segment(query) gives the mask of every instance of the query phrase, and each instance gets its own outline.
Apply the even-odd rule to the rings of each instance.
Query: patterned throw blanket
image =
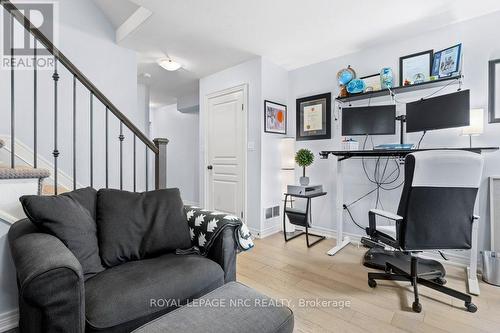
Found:
[[[194,206],[185,206],[184,208],[186,213],[190,232],[191,240],[196,249],[186,250],[193,252],[198,252],[202,255],[206,255],[219,234],[227,227],[235,227],[235,232],[234,236],[237,244],[240,251],[246,251],[254,247],[250,232],[247,227],[238,217],[224,213],[202,209]],[[177,253],[181,255],[183,251],[178,250]]]

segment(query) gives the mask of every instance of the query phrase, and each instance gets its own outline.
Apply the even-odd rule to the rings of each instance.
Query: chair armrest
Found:
[[[400,216],[396,214],[389,212],[377,209],[371,209],[368,214],[372,214],[390,219],[391,220],[398,221],[403,220],[403,217]]]
[[[231,282],[236,280],[236,259],[238,250],[234,235],[235,231],[235,227],[227,227],[221,232],[215,240],[209,251],[207,255],[208,258],[218,263],[222,268],[224,272],[225,283]]]
[[[404,218],[396,214],[381,210],[377,209],[371,209],[369,212],[369,226],[366,230],[367,235],[374,241],[380,241],[385,244],[389,245],[395,248],[399,247],[398,239],[394,240],[391,236],[377,230],[376,225],[376,216],[380,216],[394,221],[398,224]]]
[[[12,254],[17,273],[20,309],[20,329],[24,332],[85,332],[84,290],[84,282],[82,269],[80,263],[64,244],[57,238],[51,235],[42,233],[31,233],[12,240],[10,244]]]

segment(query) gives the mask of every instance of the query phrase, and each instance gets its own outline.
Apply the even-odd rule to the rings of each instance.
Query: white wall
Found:
[[[488,98],[488,60],[500,57],[500,30],[495,28],[500,20],[500,12],[490,15],[453,25],[427,34],[402,41],[389,41],[385,44],[352,54],[295,70],[290,72],[289,103],[291,123],[295,124],[295,99],[320,93],[332,92],[332,98],[338,95],[335,76],[338,70],[349,65],[356,69],[359,76],[369,75],[378,72],[382,67],[389,66],[395,69],[395,77],[397,78],[398,57],[429,49],[439,50],[462,41],[464,52],[464,89],[471,89],[471,106],[487,108]],[[316,204],[314,210],[315,226],[330,231],[335,229],[334,203],[336,199],[333,193],[335,183],[335,164],[332,158],[328,160],[318,160],[307,170],[312,182],[324,184],[329,193],[327,197]],[[489,213],[487,176],[500,174],[500,153],[485,154],[486,160],[483,179],[479,197],[480,231],[480,249],[489,249]],[[344,201],[348,203],[375,187],[365,179],[359,160],[347,160],[344,165],[345,175]],[[459,137],[459,128],[428,132],[421,147],[461,147],[468,146],[468,137]],[[302,147],[311,149],[315,154],[322,150],[331,150],[340,140],[340,131],[339,122],[332,120],[334,140],[324,140],[298,143],[297,149]],[[473,138],[475,146],[498,146],[500,142],[500,124],[487,124],[483,136]],[[375,205],[375,196],[373,195],[352,207],[353,215],[361,225],[367,226],[367,211]],[[395,211],[399,201],[400,189],[382,193],[382,201],[385,209]],[[401,101],[412,101],[432,93],[435,89],[398,96]],[[365,233],[354,226],[344,214],[345,232],[361,235]],[[398,135],[374,137],[375,144],[382,143],[398,143]],[[407,134],[407,142],[416,143],[421,133]],[[371,101],[372,105],[390,103],[389,98],[378,98]],[[438,94],[456,91],[456,86],[447,88]],[[398,105],[398,114],[405,112],[404,106]],[[370,160],[367,164],[372,171],[374,162]],[[368,105],[366,100],[352,105]],[[334,108],[334,116],[338,112]]]
[[[283,197],[282,184],[281,157],[280,142],[285,137],[294,136],[294,128],[287,126],[287,135],[265,133],[263,128],[264,110],[264,100],[270,100],[270,101],[286,105],[288,100],[288,71],[265,58],[262,58],[262,98],[261,109],[259,115],[261,119],[262,146],[261,171],[261,224],[260,229],[262,234],[265,235],[276,230],[279,230],[282,222],[281,216],[265,220],[265,209],[276,206],[282,206]],[[281,209],[280,214],[283,214]]]
[[[204,125],[206,109],[205,100],[207,95],[230,88],[245,84],[248,86],[248,92],[247,137],[248,145],[255,147],[251,149],[247,149],[247,217],[246,221],[249,227],[253,232],[260,231],[261,219],[261,184],[259,180],[261,179],[261,150],[262,110],[263,106],[262,97],[262,61],[260,57],[200,79],[200,166],[199,170],[200,174],[200,204],[204,204],[203,196],[204,192],[204,185],[206,173],[205,158]]]
[[[184,202],[188,204],[199,204],[199,113],[182,113],[177,110],[177,104],[171,105],[152,110],[152,133],[154,137],[168,138],[169,142],[167,148],[167,186],[170,188],[175,187],[179,188]]]

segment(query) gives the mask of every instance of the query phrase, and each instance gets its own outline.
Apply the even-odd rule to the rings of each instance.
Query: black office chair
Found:
[[[477,308],[471,301],[471,296],[444,286],[445,280],[439,280],[444,274],[444,268],[435,260],[437,270],[429,270],[419,266],[418,252],[425,250],[471,249],[472,227],[474,220],[478,219],[473,213],[483,167],[483,157],[473,152],[449,150],[418,152],[407,155],[405,162],[405,183],[400,201],[397,215],[379,210],[370,210],[369,215],[369,226],[366,230],[372,241],[390,246],[401,256],[411,256],[409,267],[401,267],[387,261],[385,265],[385,273],[368,272],[368,285],[373,288],[377,285],[376,280],[409,281],[414,289],[413,311],[420,312],[422,308],[419,302],[418,285],[422,285],[464,301],[468,312],[476,312]],[[376,226],[377,215],[396,222],[393,226]]]

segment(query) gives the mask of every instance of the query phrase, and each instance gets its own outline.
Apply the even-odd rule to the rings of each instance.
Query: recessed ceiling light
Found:
[[[168,71],[175,71],[181,68],[181,64],[178,63],[167,58],[163,58],[163,59],[158,60],[158,65],[160,65],[160,66]]]

